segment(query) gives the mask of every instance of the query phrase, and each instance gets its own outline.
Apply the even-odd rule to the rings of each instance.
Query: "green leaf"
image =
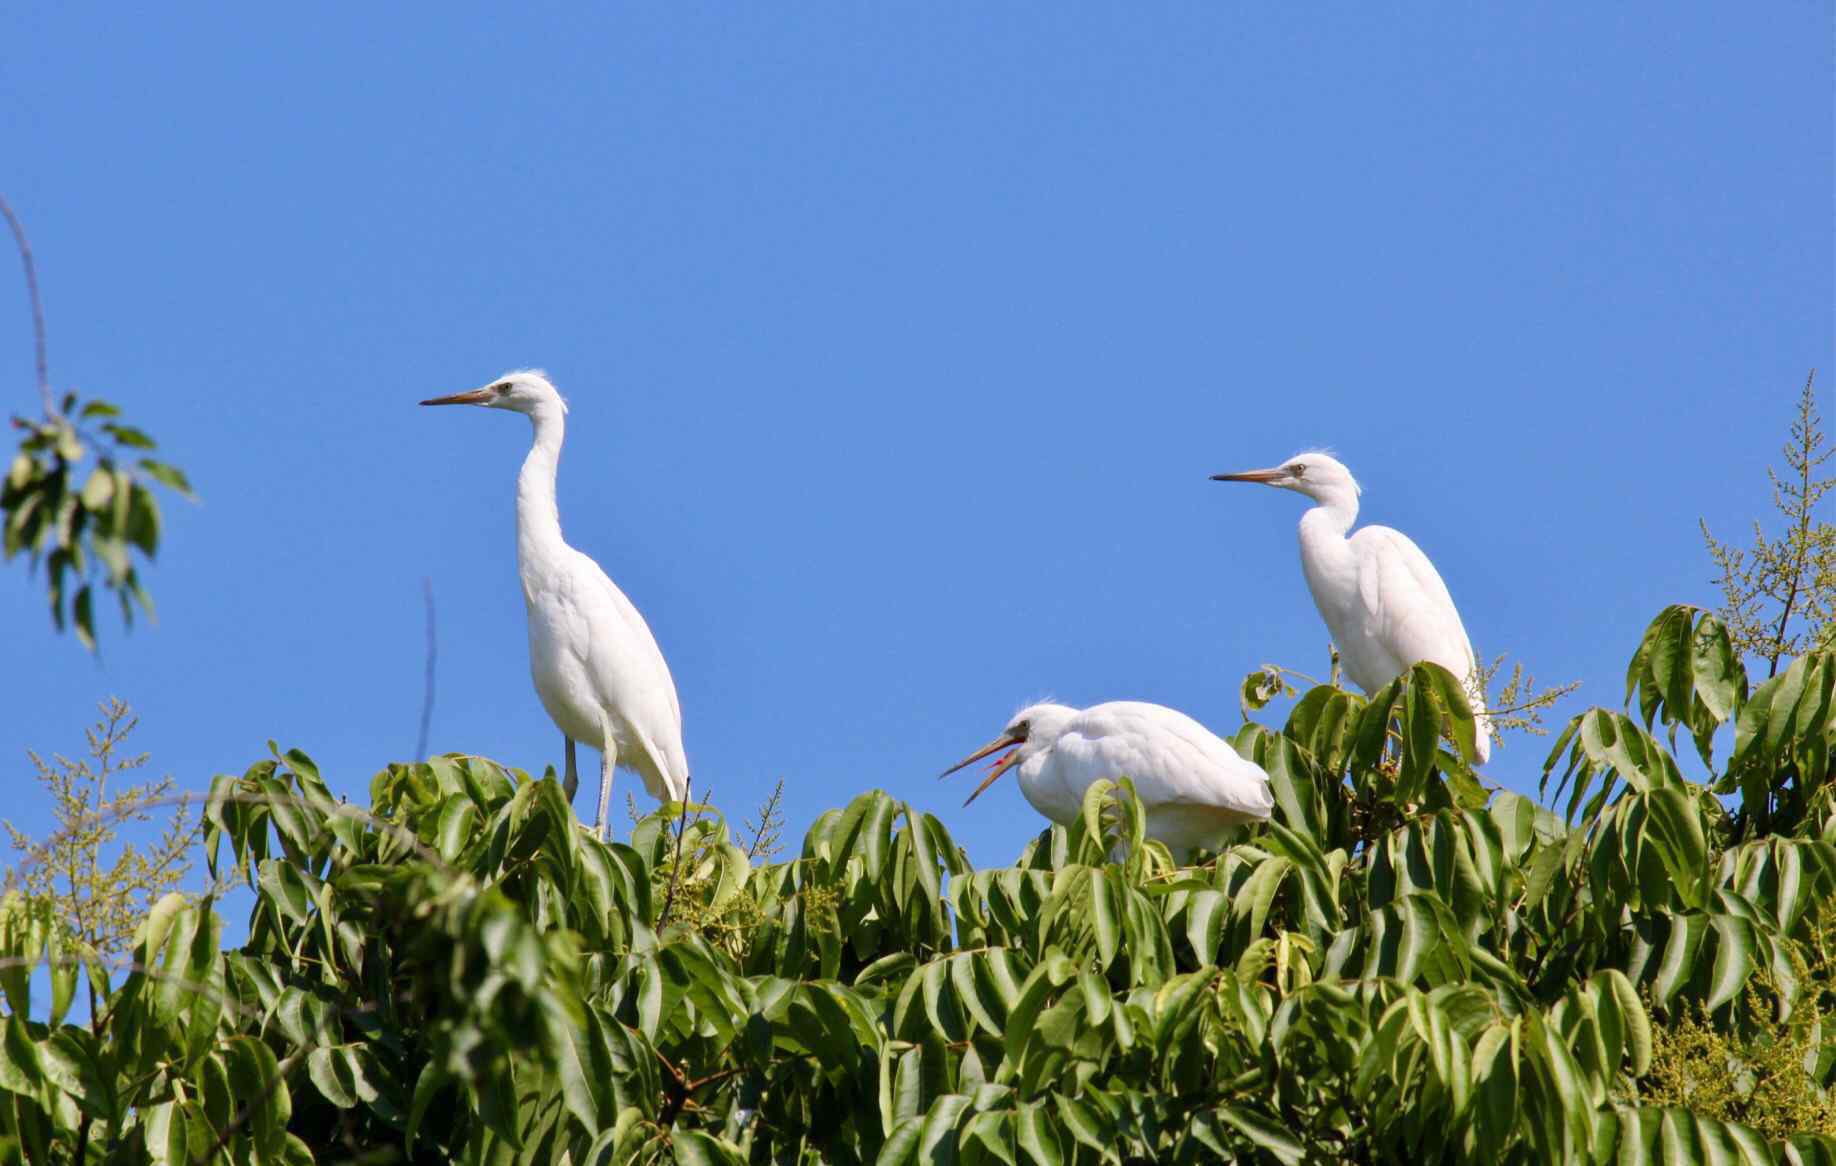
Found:
[[[265,1161],[279,1156],[283,1148],[291,1112],[290,1095],[273,1054],[264,1043],[249,1037],[234,1037],[227,1044],[229,1081],[241,1111],[247,1114],[247,1129],[259,1158]]]
[[[29,453],[23,451],[15,455],[3,484],[8,492],[20,491],[25,485],[40,474],[39,462]]]
[[[320,1047],[312,1050],[307,1057],[308,1077],[322,1096],[336,1107],[346,1109],[355,1107],[359,1102],[354,1081],[350,1077],[350,1065],[340,1049],[331,1047]]]
[[[140,449],[152,449],[157,444],[143,431],[135,427],[114,422],[106,422],[100,428],[118,444],[124,447]]]
[[[110,507],[115,488],[115,478],[111,468],[102,464],[92,471],[80,493],[82,504],[91,511],[104,512]]]
[[[1200,964],[1216,963],[1224,919],[1232,906],[1222,893],[1212,890],[1192,891],[1186,902],[1186,936]]]
[[[1651,984],[1653,995],[1660,1004],[1668,1002],[1696,970],[1695,960],[1708,930],[1708,918],[1699,914],[1669,916],[1669,932],[1660,961]]]
[[[1712,1011],[1733,999],[1754,967],[1757,938],[1753,925],[1744,919],[1728,915],[1715,915],[1711,923],[1717,940],[1708,993],[1703,1006]]]
[[[46,1084],[45,1072],[38,1048],[31,1036],[25,1020],[17,1014],[4,1018],[4,1032],[0,1036],[0,1090],[32,1097],[39,1096]]]
[[[143,458],[138,461],[139,468],[153,479],[174,490],[187,499],[194,499],[195,495],[187,477],[180,469],[162,461]]]
[[[96,647],[94,628],[93,593],[91,585],[85,584],[77,591],[73,604],[73,615],[74,629],[79,640],[85,648],[94,651]]]
[[[1645,842],[1657,848],[1677,894],[1686,906],[1694,908],[1704,905],[1710,872],[1705,828],[1697,799],[1680,788],[1655,789],[1641,798],[1649,815]]]
[[[1061,1123],[1049,1114],[1044,1104],[1020,1106],[1015,1115],[1015,1138],[1025,1160],[1047,1166],[1059,1166],[1065,1160],[1059,1134]]]
[[[60,946],[53,946],[51,953],[51,963],[48,976],[51,988],[51,1000],[48,1022],[54,1029],[61,1024],[74,999],[79,973],[82,963],[74,952]]]
[[[1266,1115],[1244,1107],[1234,1106],[1221,1106],[1211,1112],[1219,1121],[1233,1128],[1253,1144],[1286,1166],[1296,1166],[1307,1158],[1306,1147],[1299,1141],[1278,1121]]]
[[[1280,669],[1270,665],[1265,666],[1246,675],[1240,688],[1240,706],[1244,719],[1248,720],[1251,712],[1262,708],[1278,696],[1291,695],[1293,690],[1288,686]]]
[[[701,1131],[677,1129],[672,1135],[671,1142],[676,1162],[685,1166],[739,1166],[745,1162],[743,1154],[734,1146]]]
[[[1628,705],[1636,695],[1646,729],[1659,717],[1671,730],[1673,743],[1676,727],[1688,727],[1705,764],[1712,764],[1711,745],[1715,729],[1740,709],[1747,696],[1747,678],[1726,628],[1715,615],[1684,604],[1667,607],[1649,626],[1627,671],[1625,698]]]
[[[1112,964],[1121,945],[1121,933],[1110,891],[1110,884],[1103,869],[1089,869],[1086,882],[1090,919],[1095,935],[1101,965],[1106,968]]]
[[[160,537],[161,519],[158,504],[152,492],[135,484],[128,492],[128,513],[123,533],[129,541],[139,548],[149,558],[155,557]]]

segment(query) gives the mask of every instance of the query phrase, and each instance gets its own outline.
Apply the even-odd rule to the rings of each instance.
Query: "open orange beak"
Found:
[[[419,401],[421,406],[452,405],[483,405],[492,400],[493,395],[489,389],[482,388],[456,394]]]
[[[1004,773],[1018,762],[1020,758],[1018,746],[1025,738],[1009,733],[1005,733],[943,772],[940,777],[946,777],[985,757],[1011,747],[1015,748],[995,761],[979,785],[964,802],[965,806],[969,805]]]

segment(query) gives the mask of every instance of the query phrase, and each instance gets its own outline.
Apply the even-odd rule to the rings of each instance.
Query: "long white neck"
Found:
[[[1329,492],[1303,515],[1299,524],[1299,540],[1303,570],[1317,605],[1330,627],[1336,617],[1338,604],[1332,598],[1348,593],[1348,588],[1356,588],[1355,568],[1346,536],[1355,522],[1358,510],[1357,495],[1350,490]]]
[[[1306,538],[1310,526],[1321,535],[1345,537],[1355,522],[1359,509],[1357,494],[1354,490],[1334,488],[1323,491],[1321,495],[1315,497],[1315,504],[1302,518],[1302,538]]]
[[[556,483],[558,462],[564,438],[564,416],[559,408],[542,406],[530,415],[534,432],[533,444],[518,474],[516,500],[519,568],[526,584],[532,570],[559,557],[566,547],[560,528],[556,498]]]

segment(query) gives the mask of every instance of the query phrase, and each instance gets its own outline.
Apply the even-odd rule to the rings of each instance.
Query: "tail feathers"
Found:
[[[639,754],[631,758],[631,767],[637,772],[651,796],[662,802],[686,800],[691,786],[687,763],[679,744],[672,753],[666,753],[639,731]]]
[[[660,802],[681,801],[686,800],[690,787],[689,775],[685,772],[679,774],[669,773],[652,763],[645,765],[637,771],[648,793]]]

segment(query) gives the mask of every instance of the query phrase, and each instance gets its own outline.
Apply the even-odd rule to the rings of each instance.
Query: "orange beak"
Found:
[[[946,777],[985,757],[1021,743],[1022,737],[1005,733],[946,770],[939,777]],[[1004,773],[1020,760],[1019,748],[997,759],[978,786],[964,802],[965,806],[969,805]]]
[[[1234,481],[1272,484],[1283,480],[1291,476],[1285,468],[1269,468],[1235,473],[1211,475],[1211,481]]]
[[[478,389],[456,394],[419,401],[421,406],[452,405],[484,405],[492,399],[492,394],[489,389]]]

